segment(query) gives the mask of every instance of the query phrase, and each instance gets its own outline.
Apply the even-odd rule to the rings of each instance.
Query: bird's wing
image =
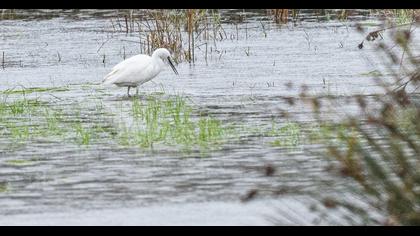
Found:
[[[115,80],[119,78],[119,75],[123,74],[125,72],[129,72],[130,70],[135,71],[142,71],[148,67],[151,62],[150,57],[146,55],[136,55],[129,58],[119,63],[112,68],[111,72],[106,75],[103,80],[102,83],[107,84],[111,84],[115,82]]]

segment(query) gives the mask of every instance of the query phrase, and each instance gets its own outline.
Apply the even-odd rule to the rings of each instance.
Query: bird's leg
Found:
[[[140,88],[136,87],[136,96],[139,97],[139,89]]]
[[[129,98],[130,96],[129,92],[130,90],[130,86],[128,86],[128,89],[127,94]]]

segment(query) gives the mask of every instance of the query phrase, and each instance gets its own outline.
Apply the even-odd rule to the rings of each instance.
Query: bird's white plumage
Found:
[[[147,55],[140,54],[131,57],[121,62],[113,67],[111,72],[104,77],[103,84],[113,84],[125,86],[128,84],[136,85],[140,85],[148,81],[153,78],[163,69],[162,63],[164,62],[160,62],[156,59],[155,63],[153,58]]]
[[[153,52],[152,56],[141,54],[133,56],[119,63],[112,68],[111,72],[106,75],[102,81],[105,85],[109,84],[113,84],[122,87],[128,87],[128,96],[130,87],[136,87],[140,85],[149,81],[158,75],[166,66],[164,61],[167,61],[171,66],[175,73],[178,74],[170,58],[170,54],[168,50],[163,48],[159,48]]]

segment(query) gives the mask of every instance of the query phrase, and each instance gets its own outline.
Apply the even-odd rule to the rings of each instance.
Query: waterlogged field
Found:
[[[62,143],[77,144],[82,149],[88,148],[93,145],[111,144],[123,147],[135,147],[147,151],[155,151],[170,150],[187,156],[196,150],[205,157],[208,151],[221,148],[223,144],[232,145],[247,137],[271,137],[275,140],[267,143],[271,146],[284,147],[297,147],[302,140],[301,129],[303,125],[293,122],[287,122],[280,124],[273,119],[269,122],[256,126],[252,126],[246,123],[224,119],[216,119],[217,115],[209,113],[209,109],[199,108],[189,97],[182,95],[165,95],[162,91],[143,96],[124,99],[115,103],[113,108],[107,108],[99,98],[91,99],[85,103],[69,103],[61,104],[61,100],[52,102],[38,97],[30,98],[19,95],[14,99],[8,96],[4,96],[0,108],[2,119],[2,130],[3,142],[2,151],[16,151],[33,142],[44,141],[58,144]],[[8,90],[3,94],[29,94],[33,91],[41,91],[47,94],[51,91],[68,91],[68,89],[49,88],[49,89],[32,88],[18,91]]]
[[[311,207],[314,195],[328,194],[338,190],[346,191],[352,184],[326,171],[329,161],[309,153],[320,151],[323,141],[340,142],[352,132],[340,126],[315,124],[311,107],[299,98],[304,84],[306,93],[339,98],[332,106],[323,107],[323,115],[333,120],[358,112],[357,105],[348,100],[351,95],[361,94],[371,101],[383,91],[370,79],[382,71],[381,65],[369,44],[361,51],[357,46],[363,39],[354,26],[356,21],[370,28],[377,26],[376,20],[362,17],[344,21],[319,21],[309,14],[303,22],[278,25],[258,14],[252,13],[240,22],[225,16],[220,23],[224,33],[209,39],[196,36],[194,63],[180,60],[177,66],[180,76],[175,76],[169,68],[152,81],[140,87],[140,97],[127,97],[125,88],[100,86],[104,75],[119,61],[144,51],[146,46],[140,42],[138,32],[121,29],[121,23],[109,13],[99,17],[87,12],[77,14],[77,18],[65,17],[53,17],[49,19],[0,20],[0,51],[4,53],[0,79],[0,224],[17,224],[24,219],[29,224],[44,223],[41,219],[53,219],[56,213],[84,211],[92,212],[91,218],[84,220],[90,224],[107,224],[94,217],[104,209],[108,217],[123,218],[128,209],[139,208],[137,215],[140,221],[132,224],[142,224],[142,208],[154,212],[170,209],[167,216],[151,213],[156,220],[147,221],[152,224],[163,224],[176,217],[177,213],[192,215],[184,224],[217,223],[199,212],[203,204],[211,203],[224,224],[265,224],[244,217],[248,214],[258,218],[270,213],[265,203],[301,221],[290,221],[290,216],[283,219],[282,224],[305,223],[322,223],[305,211]],[[252,188],[264,189],[260,206],[236,203],[252,195]],[[272,203],[280,195],[284,196],[285,202]],[[242,207],[248,207],[262,210],[242,212]],[[333,130],[341,130],[342,136],[334,135]],[[241,212],[236,218],[230,216],[234,212]],[[58,224],[67,223],[64,216]],[[159,208],[162,204],[171,206]]]

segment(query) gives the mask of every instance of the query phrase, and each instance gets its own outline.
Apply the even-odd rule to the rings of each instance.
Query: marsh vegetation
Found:
[[[305,208],[314,210],[306,214],[301,208],[288,210],[279,206],[283,219],[275,222],[281,224],[375,224],[419,225],[419,128],[418,92],[419,70],[417,30],[419,11],[411,9],[385,10],[308,10],[301,9],[227,10],[187,9],[183,10],[2,10],[0,17],[1,64],[0,79],[0,206],[5,214],[14,215],[56,211],[60,209],[105,209],[112,205],[117,216],[121,207],[136,207],[164,203],[181,205],[190,202],[227,202],[292,198],[303,199]],[[167,47],[174,55],[181,78],[173,78],[169,71],[141,87],[139,96],[127,97],[121,89],[103,87],[99,83],[110,67],[130,56],[141,53],[149,54],[157,47]]]

